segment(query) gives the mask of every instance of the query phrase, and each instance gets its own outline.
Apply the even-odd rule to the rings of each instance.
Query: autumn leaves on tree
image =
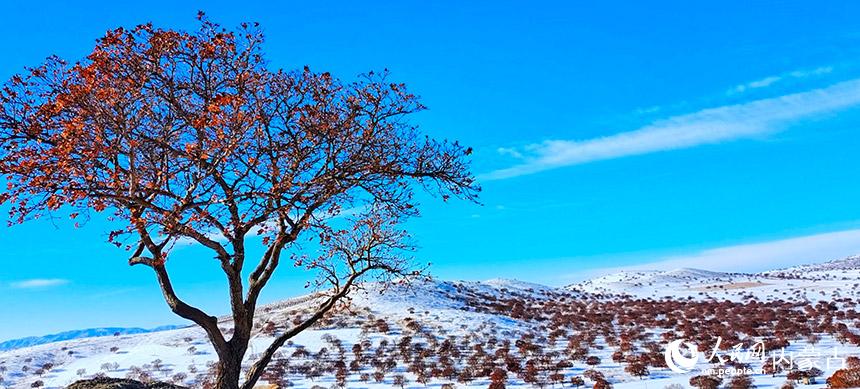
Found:
[[[203,327],[218,355],[217,388],[252,388],[279,347],[328,313],[360,280],[373,279],[386,282],[408,279],[416,271],[404,253],[410,249],[407,232],[397,227],[403,220],[418,213],[412,190],[418,186],[446,200],[452,196],[474,201],[479,190],[467,164],[471,149],[422,135],[405,117],[424,108],[403,84],[389,82],[386,73],[369,73],[350,83],[307,69],[296,71],[269,70],[262,52],[263,37],[256,25],[244,25],[236,31],[227,31],[202,16],[199,30],[191,33],[141,25],[131,30],[117,29],[106,34],[87,58],[73,65],[55,57],[6,83],[0,93],[0,171],[9,183],[0,200],[9,205],[12,223],[68,212],[73,219],[90,211],[105,212],[118,228],[110,232],[109,241],[131,252],[128,263],[152,268],[168,305],[176,314]],[[242,378],[241,365],[251,336],[257,299],[282,260],[310,270],[322,294],[318,310],[278,337]],[[168,271],[168,255],[177,241],[192,241],[210,250],[227,279],[233,329],[220,330],[215,317],[189,304],[175,293]],[[303,236],[313,237],[321,248],[319,256],[290,249]],[[246,257],[246,244],[264,244],[265,254],[255,259]]]

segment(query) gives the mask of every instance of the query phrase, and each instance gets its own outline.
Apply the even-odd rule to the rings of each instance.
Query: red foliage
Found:
[[[712,376],[707,376],[703,375],[692,377],[689,381],[690,385],[697,388],[702,389],[717,389],[722,382],[722,379],[718,377]]]
[[[414,269],[399,253],[410,248],[397,224],[417,212],[413,193],[415,186],[436,192],[443,200],[453,196],[474,200],[479,189],[467,166],[470,148],[424,136],[403,117],[425,108],[403,84],[388,81],[386,74],[368,73],[355,82],[342,82],[327,72],[270,70],[262,50],[263,36],[259,29],[246,24],[236,31],[228,31],[202,17],[198,32],[161,29],[146,23],[129,30],[119,28],[106,33],[85,60],[70,65],[55,57],[24,75],[15,76],[0,89],[0,170],[8,185],[0,200],[8,206],[11,222],[19,223],[67,208],[72,219],[85,211],[106,212],[123,227],[109,232],[109,242],[133,252],[128,262],[150,266],[155,272],[167,302],[175,313],[202,326],[220,357],[217,381],[238,384],[242,361],[249,342],[258,296],[281,261],[281,254],[304,236],[316,238],[325,251],[317,259],[298,255],[289,261],[322,276],[308,283],[332,291],[322,308],[279,337],[250,370],[244,387],[252,387],[277,349],[288,339],[314,323],[335,306],[359,278],[375,275],[386,281],[410,275]],[[165,266],[171,248],[179,241],[192,241],[210,250],[228,280],[234,327],[227,338],[210,314],[188,304],[176,295]],[[261,234],[266,252],[251,269],[246,268],[245,237]],[[347,208],[364,209],[342,225],[331,220]]]
[[[836,389],[845,388],[860,388],[860,369],[855,368],[851,369],[842,369],[838,370],[830,377],[826,381],[828,387]]]

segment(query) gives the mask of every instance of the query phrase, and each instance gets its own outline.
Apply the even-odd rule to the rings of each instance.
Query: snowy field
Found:
[[[372,284],[355,295],[350,310],[337,314],[289,342],[282,351],[283,372],[277,374],[296,387],[337,387],[335,362],[341,361],[350,368],[341,367],[340,383],[350,388],[388,388],[398,386],[438,388],[448,383],[460,388],[487,388],[489,376],[479,371],[488,364],[505,365],[499,349],[504,349],[510,359],[533,362],[545,376],[553,373],[569,387],[571,377],[581,377],[588,388],[594,385],[587,371],[597,371],[616,388],[664,388],[674,383],[689,388],[689,379],[717,366],[702,359],[686,374],[649,364],[645,377],[629,374],[630,356],[663,355],[653,347],[666,345],[663,336],[675,323],[622,323],[634,301],[687,300],[686,310],[694,309],[699,303],[732,300],[734,309],[744,309],[751,301],[790,302],[795,313],[821,303],[833,303],[837,310],[852,310],[857,297],[860,274],[857,257],[815,265],[754,274],[721,273],[690,269],[661,272],[623,272],[558,289],[516,281],[456,282],[433,281],[379,293]],[[102,375],[173,382],[199,388],[216,357],[201,329],[190,327],[150,333],[82,338],[0,352],[1,388],[28,388],[38,381],[48,388],[60,388],[82,378]],[[803,364],[820,368],[824,372],[816,384],[801,387],[820,388],[845,357],[860,354],[857,344],[829,332],[813,336],[793,335],[784,353],[804,357]],[[257,329],[248,354],[251,359],[315,299],[306,296],[259,308]],[[749,376],[758,388],[780,388],[786,381],[785,372],[772,375],[758,372],[767,361],[745,360],[755,372]],[[508,372],[507,387],[532,387],[554,383],[551,378],[525,383],[521,373]],[[582,317],[609,312],[616,316],[608,323],[589,325]],[[853,319],[823,312],[828,317],[856,331]],[[537,351],[524,351],[523,341],[537,345]],[[229,319],[223,318],[221,328],[230,328]],[[440,366],[451,365],[452,372],[442,372]],[[563,317],[578,311],[586,316]],[[627,360],[615,357],[623,350]],[[773,338],[772,334],[761,333],[761,338]],[[666,315],[654,314],[657,322]],[[585,357],[596,357],[590,364]]]

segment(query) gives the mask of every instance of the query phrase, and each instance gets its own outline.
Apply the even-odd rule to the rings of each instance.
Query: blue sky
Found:
[[[386,68],[420,94],[430,109],[412,119],[433,136],[457,139],[475,148],[475,169],[484,184],[483,205],[424,201],[423,216],[408,223],[420,246],[417,257],[433,263],[432,274],[445,279],[482,279],[505,277],[561,285],[621,267],[646,268],[700,267],[718,270],[754,271],[860,253],[860,166],[858,162],[860,110],[860,2],[828,2],[826,7],[792,1],[726,2],[708,6],[679,1],[645,5],[640,2],[603,2],[586,5],[532,1],[528,7],[507,2],[398,2],[370,4],[294,2],[218,2],[197,4],[50,2],[0,5],[0,76],[4,79],[53,53],[72,60],[85,56],[106,29],[151,21],[161,27],[194,28],[197,9],[203,9],[213,20],[232,27],[243,21],[259,21],[267,33],[267,49],[272,67],[296,68],[306,64],[348,79],[363,71]],[[166,309],[150,271],[125,265],[125,254],[104,243],[105,224],[95,220],[78,230],[65,223],[38,222],[4,229],[0,236],[0,304],[6,313],[0,321],[0,339],[94,326],[150,326],[181,322]],[[181,295],[216,314],[226,312],[222,279],[208,254],[191,247],[181,249],[169,263]],[[284,267],[263,297],[268,302],[303,292],[304,272]]]

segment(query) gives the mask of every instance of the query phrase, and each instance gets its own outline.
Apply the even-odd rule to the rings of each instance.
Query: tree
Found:
[[[408,380],[402,374],[398,374],[393,376],[393,380],[392,385],[395,386],[399,387],[402,389],[405,387],[408,382]]]
[[[747,375],[737,375],[732,377],[727,386],[728,388],[733,389],[748,389],[755,388],[752,378]]]
[[[641,379],[649,375],[649,371],[644,363],[639,362],[635,361],[627,364],[625,368],[625,372],[632,375],[640,378]]]
[[[689,382],[691,386],[702,389],[717,389],[723,380],[718,377],[706,375],[701,375],[699,376],[695,376],[690,379]]]
[[[602,379],[595,381],[593,389],[612,389],[612,387],[611,383],[603,379]]]
[[[171,381],[176,384],[181,386],[188,377],[187,373],[182,372],[174,374],[171,378]]]
[[[855,388],[860,387],[860,369],[839,369],[831,377],[827,378],[826,382],[829,388]]]
[[[489,389],[503,389],[507,386],[505,384],[507,380],[507,372],[503,369],[497,368],[492,371],[489,377],[490,381]]]
[[[822,370],[816,367],[811,367],[811,368],[805,371],[806,376],[811,378],[815,378],[820,377],[825,373]]]
[[[797,381],[801,380],[807,376],[805,372],[800,370],[794,370],[787,373],[786,378],[789,380]]]
[[[781,364],[777,364],[771,360],[765,362],[762,366],[762,372],[765,374],[770,374],[773,378],[779,373],[783,371],[783,368]]]
[[[599,371],[591,369],[583,371],[583,376],[588,379],[592,381],[596,381],[605,380],[605,378],[604,374]]]
[[[372,278],[388,284],[418,273],[403,253],[411,248],[405,232],[396,227],[406,218],[417,215],[416,186],[447,200],[452,196],[474,201],[479,189],[468,167],[469,148],[424,136],[405,117],[425,107],[401,84],[389,82],[386,74],[368,73],[350,84],[307,68],[294,72],[268,70],[261,46],[264,37],[254,24],[229,32],[201,15],[200,29],[193,33],[155,28],[150,24],[107,32],[86,59],[71,65],[56,57],[22,75],[14,76],[0,91],[0,170],[9,184],[0,201],[9,205],[11,224],[67,212],[72,219],[88,212],[106,212],[117,228],[109,233],[108,241],[131,252],[129,264],[149,267],[154,273],[166,303],[174,313],[203,327],[218,356],[215,381],[218,389],[240,388],[241,363],[248,349],[258,298],[287,253],[294,264],[311,272],[309,284],[321,290],[318,308],[279,335],[250,367],[241,388],[252,388],[276,352],[285,342],[333,311],[358,282]],[[175,291],[168,270],[168,255],[177,242],[192,242],[212,252],[227,281],[233,326],[222,332],[215,317],[183,300]],[[295,242],[314,236],[320,255],[299,252]],[[251,244],[262,244],[264,253],[251,268],[247,253]]]

